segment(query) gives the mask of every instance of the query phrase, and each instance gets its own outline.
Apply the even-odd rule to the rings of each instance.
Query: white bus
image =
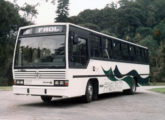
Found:
[[[20,28],[18,34],[15,47],[13,62],[13,76],[14,82],[13,89],[13,93],[17,95],[24,95],[41,96],[41,99],[45,102],[50,102],[52,99],[52,97],[61,98],[65,98],[78,97],[82,96],[85,102],[90,102],[97,99],[97,95],[111,92],[122,91],[128,94],[134,94],[137,86],[146,85],[149,83],[149,75],[150,71],[149,69],[148,48],[114,37],[103,34],[99,32],[82,27],[69,23],[57,23],[49,25],[35,25],[23,27]]]

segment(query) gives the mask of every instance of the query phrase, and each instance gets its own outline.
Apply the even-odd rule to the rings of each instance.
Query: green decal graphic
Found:
[[[132,84],[132,80],[133,78],[131,77],[136,77],[137,79],[137,83],[141,85],[148,85],[149,83],[149,78],[150,77],[142,78],[136,70],[133,70],[131,71],[126,74],[122,75],[119,70],[117,66],[116,66],[113,72],[111,67],[108,71],[107,71],[102,68],[105,74],[109,79],[109,80],[114,81],[122,80],[126,82],[131,88]]]

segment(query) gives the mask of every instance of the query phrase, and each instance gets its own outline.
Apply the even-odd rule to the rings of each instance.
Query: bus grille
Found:
[[[14,79],[49,79],[60,80],[64,80],[65,78],[65,71],[48,71],[50,72],[46,71],[48,72],[43,71],[35,72],[36,71],[31,71],[21,72],[15,71],[14,74]]]

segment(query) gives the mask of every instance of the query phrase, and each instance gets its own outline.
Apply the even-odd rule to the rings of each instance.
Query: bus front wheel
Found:
[[[41,96],[41,100],[45,103],[50,103],[52,99],[52,97],[50,96]]]

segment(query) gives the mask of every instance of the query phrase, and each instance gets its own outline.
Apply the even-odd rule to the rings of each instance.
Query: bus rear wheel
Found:
[[[123,94],[132,95],[136,92],[136,83],[135,79],[132,79],[132,84],[131,88],[123,91],[125,93]]]
[[[41,96],[41,100],[45,103],[50,103],[52,99],[52,97],[50,96]]]
[[[93,99],[94,92],[93,85],[90,81],[87,83],[86,90],[84,98],[84,102],[87,103],[91,102]]]

